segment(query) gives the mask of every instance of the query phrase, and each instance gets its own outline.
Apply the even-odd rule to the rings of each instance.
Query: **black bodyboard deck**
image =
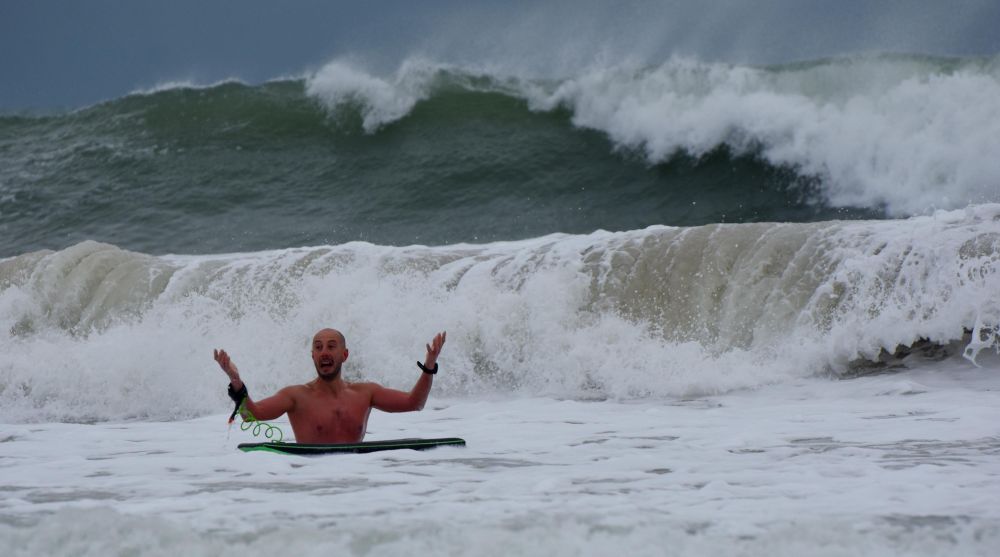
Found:
[[[426,439],[415,438],[411,439],[402,439],[336,444],[313,444],[274,442],[252,443],[243,443],[238,445],[238,449],[246,452],[257,451],[264,451],[296,455],[319,455],[343,453],[367,453],[390,450],[408,449],[415,450],[425,450],[445,446],[465,446],[465,440],[460,438],[440,438]]]

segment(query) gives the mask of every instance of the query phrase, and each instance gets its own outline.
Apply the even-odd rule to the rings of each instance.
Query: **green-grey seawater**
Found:
[[[554,232],[585,233],[598,229],[629,230],[655,224],[694,225],[716,222],[789,221],[882,216],[880,208],[831,208],[815,195],[815,181],[788,168],[764,162],[752,152],[735,153],[724,144],[699,157],[681,151],[663,161],[650,161],[636,150],[615,145],[603,132],[575,126],[569,110],[533,111],[524,99],[500,92],[442,86],[404,117],[369,132],[362,128],[362,105],[353,102],[330,108],[306,93],[304,81],[283,81],[254,86],[231,82],[202,89],[180,88],[129,96],[66,114],[0,116],[0,257],[42,249],[59,249],[90,239],[148,253],[214,253],[340,243],[355,240],[394,245],[455,243],[522,239]]]

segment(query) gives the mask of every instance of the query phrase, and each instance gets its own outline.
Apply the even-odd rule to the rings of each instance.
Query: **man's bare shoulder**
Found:
[[[300,396],[306,394],[312,390],[309,384],[296,384],[294,385],[290,385],[283,388],[278,391],[279,395],[295,397]]]
[[[371,393],[384,389],[382,385],[372,382],[360,382],[356,383],[348,383],[349,388],[360,392]]]

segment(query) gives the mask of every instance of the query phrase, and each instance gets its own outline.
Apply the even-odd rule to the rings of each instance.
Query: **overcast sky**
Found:
[[[277,77],[302,75],[335,58],[350,57],[374,71],[392,71],[405,57],[419,55],[443,62],[489,64],[531,73],[565,73],[600,56],[612,60],[619,56],[653,65],[676,53],[706,60],[761,64],[810,59],[861,52],[904,52],[939,55],[995,55],[1000,53],[1000,0],[777,0],[629,1],[563,0],[543,2],[508,0],[401,0],[342,2],[331,0],[286,1],[270,0],[90,0],[86,1],[0,0],[0,109],[78,107],[168,82],[185,81],[206,84],[230,77],[253,83]]]

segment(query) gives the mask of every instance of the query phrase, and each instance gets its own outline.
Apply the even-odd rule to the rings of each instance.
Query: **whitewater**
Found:
[[[1000,540],[1000,522],[995,503],[1000,477],[996,372],[953,362],[933,369],[840,382],[802,381],[767,390],[642,402],[588,402],[537,397],[498,400],[433,398],[421,414],[374,414],[368,438],[465,434],[469,447],[318,458],[236,452],[237,433],[226,438],[224,414],[183,421],[76,424],[3,425],[0,448],[6,485],[3,492],[0,534],[7,555],[175,554],[212,555],[228,551],[278,551],[315,556],[337,551],[360,555],[449,554],[509,554],[598,555],[624,551],[639,555],[991,555]]]

